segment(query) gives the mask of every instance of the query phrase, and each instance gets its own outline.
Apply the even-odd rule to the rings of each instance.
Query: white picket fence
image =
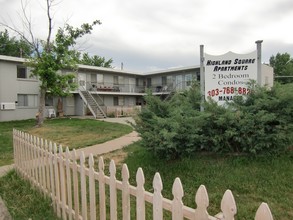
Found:
[[[136,220],[146,220],[146,203],[152,204],[152,216],[147,219],[160,220],[168,218],[164,214],[165,210],[169,211],[172,219],[177,220],[189,219],[194,220],[217,220],[222,219],[229,220],[233,220],[237,212],[235,201],[232,192],[228,189],[224,194],[221,203],[221,212],[215,216],[210,216],[207,211],[209,204],[209,200],[206,188],[202,184],[198,189],[195,196],[196,208],[187,207],[183,204],[182,199],[184,192],[180,179],[176,178],[172,187],[173,200],[165,199],[161,193],[163,186],[160,174],[156,173],[153,180],[153,185],[154,193],[147,192],[144,188],[145,180],[143,170],[139,168],[136,174],[136,181],[137,185],[133,186],[129,184],[129,173],[126,163],[122,167],[122,181],[116,179],[116,166],[112,159],[109,168],[110,176],[105,175],[103,158],[99,156],[98,163],[98,172],[94,167],[94,158],[91,154],[86,162],[83,152],[78,159],[74,149],[71,153],[67,147],[65,152],[62,151],[62,146],[58,146],[59,150],[57,150],[57,144],[47,141],[17,130],[13,130],[14,150],[15,168],[23,177],[27,179],[47,196],[51,197],[54,209],[59,217],[66,219],[84,220],[88,219],[93,220],[97,219],[104,220],[108,219],[115,220],[120,219],[127,220],[131,220],[131,212],[135,212]],[[267,204],[263,202],[258,209],[255,216],[255,220],[273,220],[271,212]],[[123,214],[118,214],[120,209]],[[134,197],[135,203],[132,203]],[[123,200],[118,202],[119,199]]]

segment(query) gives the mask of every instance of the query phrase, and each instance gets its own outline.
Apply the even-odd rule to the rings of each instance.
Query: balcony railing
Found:
[[[173,91],[178,91],[188,89],[190,86],[191,82],[189,81],[187,82],[183,81],[181,82],[176,84],[174,83],[166,85],[158,84],[154,84],[147,86],[142,86],[134,84],[120,84],[108,83],[104,82],[104,83],[88,82],[84,85],[88,91],[93,91],[109,93],[147,93],[145,92],[150,91],[153,93],[165,93],[167,94]]]

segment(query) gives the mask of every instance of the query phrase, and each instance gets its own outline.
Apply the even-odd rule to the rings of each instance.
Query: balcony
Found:
[[[153,94],[163,94],[161,93],[167,94],[174,90],[173,84],[168,85],[154,84],[151,86],[138,86],[134,84],[123,84],[103,83],[87,82],[86,85],[86,90],[93,92],[97,92],[99,94],[108,94],[121,93],[126,94],[124,93],[131,94],[138,94],[142,95],[146,93],[146,92],[150,90]]]

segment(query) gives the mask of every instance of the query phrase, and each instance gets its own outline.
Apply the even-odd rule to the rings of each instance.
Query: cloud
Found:
[[[266,59],[279,50],[293,54],[292,47],[293,42],[291,24],[293,9],[293,0],[248,0],[244,1],[236,0],[181,0],[151,0],[147,1],[137,0],[113,0],[109,1],[93,0],[74,1],[68,0],[63,0],[53,9],[55,30],[66,22],[74,26],[97,19],[102,20],[102,25],[95,27],[91,35],[84,37],[80,42],[79,48],[90,53],[113,59],[116,66],[120,68],[120,63],[124,62],[125,69],[140,70],[148,71],[152,69],[160,69],[175,66],[195,65],[199,64],[199,45],[204,44],[207,52],[211,54],[221,54],[231,51],[238,53],[247,53],[256,49],[255,41],[260,39],[264,40],[263,47],[263,58]],[[44,2],[37,0],[30,0],[30,8],[37,36],[45,37],[47,25],[44,9]],[[2,17],[9,15],[12,21],[16,22],[17,18],[16,11],[20,9],[19,0],[6,0],[0,10]]]

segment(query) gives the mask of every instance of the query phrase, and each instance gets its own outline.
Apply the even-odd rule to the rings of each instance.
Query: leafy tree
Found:
[[[290,54],[286,53],[281,54],[279,53],[278,52],[276,56],[271,56],[270,59],[270,64],[274,69],[275,77],[276,75],[276,80],[282,83],[286,83],[293,82],[293,58],[291,58]]]
[[[12,30],[20,35],[22,39],[33,47],[35,55],[29,60],[28,65],[34,68],[32,69],[33,75],[38,76],[40,82],[40,92],[39,96],[40,98],[39,105],[38,120],[37,125],[41,126],[44,120],[45,102],[46,93],[57,96],[64,96],[69,95],[69,91],[70,91],[77,87],[73,80],[75,76],[74,74],[63,74],[61,70],[69,70],[74,72],[77,69],[78,53],[74,48],[77,39],[87,34],[90,34],[93,26],[101,24],[100,20],[95,20],[90,24],[86,23],[82,24],[80,28],[74,28],[67,24],[63,28],[59,28],[55,37],[55,40],[52,39],[52,29],[53,31],[52,22],[51,9],[54,4],[55,0],[46,0],[46,5],[48,24],[48,32],[46,40],[37,39],[34,35],[32,29],[32,25],[30,20],[26,13],[26,8],[22,3],[22,8],[26,23],[25,26],[28,27],[28,32],[30,39],[26,37],[26,33],[22,32],[15,28],[2,23],[6,27]]]
[[[1,30],[0,35],[0,54],[3,55],[11,56],[16,57],[28,57],[32,54],[33,50],[33,49],[30,44],[29,44],[22,38],[18,40],[16,37],[10,37],[7,29],[4,29],[6,30],[2,32]]]
[[[101,57],[96,55],[92,56],[91,57],[88,53],[84,53],[81,58],[80,57],[78,62],[81,64],[95,66],[109,68],[114,68],[110,65],[112,65],[113,61],[112,59],[106,60],[105,57]]]
[[[71,48],[76,44],[76,40],[86,34],[91,33],[93,26],[101,22],[97,20],[90,24],[84,24],[79,28],[74,28],[67,24],[64,29],[60,28],[59,29],[56,35],[55,41],[50,41],[50,40],[46,42],[42,41],[44,50],[38,52],[36,57],[32,58],[29,64],[33,69],[33,74],[39,77],[40,82],[41,80],[40,91],[39,118],[38,123],[39,127],[43,123],[45,104],[45,96],[47,92],[51,93],[52,95],[59,96],[64,96],[68,95],[70,91],[74,90],[76,88],[76,84],[73,82],[74,74],[61,74],[59,71],[68,69],[67,70],[75,71],[77,67],[77,51]]]

